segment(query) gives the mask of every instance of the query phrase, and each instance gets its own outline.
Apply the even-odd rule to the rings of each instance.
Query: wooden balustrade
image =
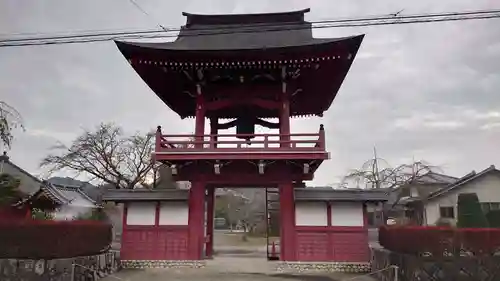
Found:
[[[236,152],[253,151],[258,150],[262,151],[266,150],[273,151],[325,151],[325,136],[323,126],[321,126],[318,133],[277,134],[259,134],[247,135],[239,134],[207,135],[200,136],[190,135],[168,135],[162,134],[160,126],[157,130],[155,152],[191,152],[214,151],[227,152],[231,151]],[[250,140],[244,140],[247,136]]]

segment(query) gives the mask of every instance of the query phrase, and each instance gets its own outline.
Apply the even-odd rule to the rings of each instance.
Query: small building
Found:
[[[457,207],[458,195],[462,193],[476,193],[483,209],[485,213],[491,210],[495,210],[500,209],[500,172],[493,164],[486,169],[477,173],[474,171],[457,180],[456,182],[438,191],[432,193],[424,200],[425,216],[425,224],[430,225],[435,225],[440,218],[450,221],[452,224],[456,223],[457,215]]]
[[[189,234],[188,230],[189,220],[189,208],[188,204],[189,190],[183,189],[151,189],[139,188],[137,189],[108,189],[103,195],[103,202],[111,202],[122,204],[122,227],[120,257],[126,263],[132,261],[142,262],[168,260],[183,260],[194,259],[189,254]]]
[[[83,193],[81,189],[59,186],[57,186],[46,181],[41,181],[38,191],[13,205],[14,207],[29,210],[29,214],[34,208],[50,213],[55,220],[73,220],[91,213],[91,212],[99,207],[96,202]]]
[[[395,219],[402,223],[418,225],[423,225],[425,216],[423,202],[429,195],[445,188],[459,180],[459,179],[455,177],[434,172],[432,171],[419,176],[411,182],[398,187],[391,191],[391,198],[385,208],[389,210],[386,217]]]
[[[19,190],[21,199],[10,206],[4,206],[0,211],[0,218],[21,219],[31,218],[33,208],[42,210],[53,214],[55,219],[64,219],[69,220],[86,213],[98,207],[95,201],[86,195],[81,188],[56,185],[46,181],[42,181],[12,162],[9,158],[5,152],[0,158],[0,174],[8,174],[20,181]]]
[[[390,195],[382,190],[337,189],[327,188],[295,188],[295,232],[296,239],[295,256],[297,261],[327,261],[364,264],[370,260],[367,208],[387,201]]]

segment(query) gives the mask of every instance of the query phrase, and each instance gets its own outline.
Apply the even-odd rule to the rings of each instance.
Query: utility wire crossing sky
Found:
[[[180,28],[166,28],[161,25],[161,29],[132,31],[112,32],[79,33],[67,35],[46,35],[18,38],[9,38],[0,40],[0,47],[30,46],[37,45],[83,43],[115,40],[120,39],[171,38],[191,36],[203,36],[225,34],[232,34],[231,28],[195,28],[191,30],[198,31],[179,36],[179,34],[168,34],[180,32]],[[368,26],[423,23],[470,20],[477,19],[496,19],[500,18],[500,10],[483,10],[479,11],[457,12],[419,14],[413,15],[401,15],[398,13],[391,15],[326,20],[316,21],[311,21],[312,29],[329,28],[340,28]],[[309,27],[302,26],[296,23],[284,23],[279,24],[262,24],[258,26],[262,29],[256,30],[250,24],[248,30],[238,31],[238,33],[253,33],[304,29]]]

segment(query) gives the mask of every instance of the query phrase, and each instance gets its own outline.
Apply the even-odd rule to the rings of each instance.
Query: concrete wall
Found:
[[[110,252],[102,255],[65,259],[43,260],[28,260],[0,259],[0,280],[21,281],[94,281],[113,273],[117,271],[119,267],[118,253],[114,252]],[[75,266],[74,271],[71,271],[74,263],[85,267]],[[94,271],[85,268],[91,268],[96,270]],[[72,280],[72,272],[75,278]]]
[[[476,193],[480,202],[491,202],[493,203],[500,202],[500,176],[493,172],[464,184],[465,185],[432,200],[426,204],[425,209],[426,221],[428,225],[434,225],[440,216],[440,207],[454,207],[455,220],[457,215],[457,205],[458,195],[462,193]]]

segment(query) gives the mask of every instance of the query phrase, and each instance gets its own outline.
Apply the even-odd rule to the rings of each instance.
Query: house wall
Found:
[[[297,261],[319,261],[357,263],[368,263],[370,258],[368,242],[368,231],[366,211],[366,206],[361,202],[296,202],[295,207],[295,215],[296,243],[295,256]]]
[[[188,206],[187,202],[181,201],[179,202],[144,202],[126,203],[123,207],[123,218],[124,216],[121,250],[121,259],[127,261],[173,260],[183,260],[187,259],[188,241]]]
[[[500,176],[496,173],[492,172],[481,177],[464,184],[463,186],[458,188],[428,202],[425,207],[425,212],[427,225],[435,225],[436,221],[440,218],[440,207],[454,207],[455,219],[457,215],[457,207],[458,195],[461,193],[476,193],[480,202],[500,202]]]

